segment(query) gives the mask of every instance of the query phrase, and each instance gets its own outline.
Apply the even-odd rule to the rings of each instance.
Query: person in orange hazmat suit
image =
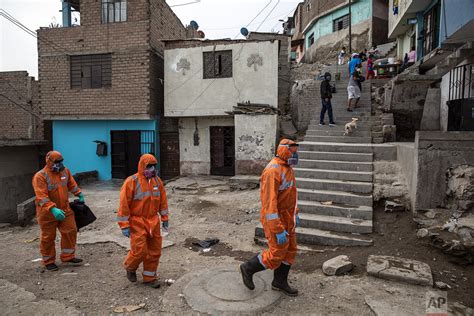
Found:
[[[120,204],[118,214],[118,223],[122,231],[123,235],[130,238],[131,249],[125,259],[124,264],[128,280],[135,283],[137,279],[136,271],[141,263],[143,263],[143,283],[156,289],[160,287],[156,277],[156,271],[158,267],[161,254],[162,242],[162,238],[160,228],[160,221],[164,230],[168,230],[168,206],[165,188],[163,183],[157,175],[156,169],[157,161],[153,155],[149,154],[144,154],[140,159],[138,166],[138,172],[125,180],[120,193]]]
[[[274,278],[272,284],[272,289],[282,292],[290,296],[297,296],[299,292],[288,284],[288,276],[291,266],[294,262],[297,250],[295,227],[300,225],[297,206],[297,193],[295,175],[292,167],[298,163],[297,144],[293,141],[286,139],[282,139],[278,147],[276,157],[271,160],[262,173],[260,180],[260,195],[262,206],[260,217],[269,248],[240,266],[241,273],[244,285],[251,290],[255,289],[253,274],[266,269],[274,269]]]
[[[41,230],[40,237],[40,250],[42,257],[42,261],[47,270],[54,271],[59,270],[55,262],[56,253],[55,249],[56,229],[60,230],[61,238],[61,253],[60,258],[62,262],[76,264],[80,264],[83,260],[75,257],[75,252],[77,235],[77,231],[74,214],[69,205],[68,193],[71,193],[78,197],[81,202],[84,202],[84,196],[70,172],[64,165],[61,153],[54,151],[49,151],[46,156],[46,166],[33,177],[32,183],[36,197],[36,216]]]

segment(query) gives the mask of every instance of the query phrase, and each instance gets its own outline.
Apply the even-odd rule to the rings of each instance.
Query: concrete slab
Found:
[[[239,175],[232,177],[229,179],[229,183],[231,190],[240,190],[255,189],[259,187],[260,183],[260,177],[256,175]]]
[[[368,257],[367,268],[367,273],[372,276],[385,279],[405,282],[413,284],[429,286],[433,286],[433,280],[430,266],[422,262],[398,257],[386,256],[380,256],[372,255]]]
[[[61,302],[52,300],[43,300],[39,299],[32,293],[4,279],[0,279],[0,305],[2,308],[1,314],[4,315],[75,315],[82,315],[79,311],[72,307],[68,307]]]
[[[281,295],[280,292],[271,290],[271,283],[273,276],[273,272],[268,270],[254,275],[254,281],[256,286],[255,290],[251,291],[244,286],[242,282],[241,276],[236,266],[231,266],[218,269],[205,270],[191,281],[184,289],[183,293],[186,300],[190,307],[194,310],[203,313],[215,314],[228,313],[254,313],[265,309],[277,302]]]
[[[112,233],[92,231],[86,231],[78,234],[77,244],[89,244],[102,243],[113,242],[124,248],[128,250],[130,249],[130,239],[125,237],[120,233],[120,229],[117,227],[115,227],[115,231]],[[164,237],[162,244],[162,249],[174,245],[174,242],[165,238]]]

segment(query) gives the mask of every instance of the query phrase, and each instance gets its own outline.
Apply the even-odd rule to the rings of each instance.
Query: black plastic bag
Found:
[[[96,220],[96,217],[90,209],[85,203],[78,201],[80,200],[76,200],[73,202],[69,202],[70,206],[74,213],[76,224],[78,230],[81,228],[86,226],[90,224]]]
[[[204,240],[199,240],[195,242],[193,242],[193,245],[195,245],[199,246],[203,248],[208,248],[220,242],[218,238],[208,238]]]

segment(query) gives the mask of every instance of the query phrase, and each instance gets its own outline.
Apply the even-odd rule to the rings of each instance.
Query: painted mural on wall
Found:
[[[190,70],[190,66],[191,66],[190,62],[185,58],[181,58],[177,64],[176,65],[176,71],[178,71],[178,72],[182,70],[182,74],[184,75],[186,74],[186,70]]]
[[[257,71],[257,66],[262,66],[263,64],[263,58],[257,53],[253,54],[251,54],[249,58],[247,60],[247,66],[250,67],[254,66],[254,71]]]

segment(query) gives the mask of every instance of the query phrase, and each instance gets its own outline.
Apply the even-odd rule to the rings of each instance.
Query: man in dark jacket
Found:
[[[324,121],[324,117],[327,110],[328,111],[329,119],[329,126],[334,126],[335,124],[333,119],[333,115],[331,102],[332,94],[330,82],[331,80],[331,75],[328,71],[324,75],[324,79],[321,83],[320,90],[322,104],[322,108],[320,114],[320,124],[318,125],[325,125]]]

